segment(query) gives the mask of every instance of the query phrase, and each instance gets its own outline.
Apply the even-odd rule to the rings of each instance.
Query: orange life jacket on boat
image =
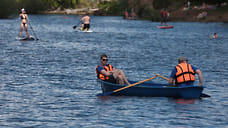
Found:
[[[191,82],[189,81],[194,82],[195,80],[195,74],[194,70],[193,70],[191,65],[187,63],[181,63],[177,65],[176,68],[177,69],[176,76],[176,83],[178,84],[186,82]]]
[[[105,75],[99,72],[98,71],[98,67],[100,66],[104,68],[104,70],[106,70],[108,72],[113,70],[113,68],[111,64],[106,65],[108,66],[104,66],[98,65],[96,68],[96,73],[98,78],[102,80],[108,80],[109,78],[109,76],[105,76]]]

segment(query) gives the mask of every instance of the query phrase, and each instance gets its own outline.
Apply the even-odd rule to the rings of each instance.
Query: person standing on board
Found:
[[[89,31],[90,29],[90,18],[87,13],[85,16],[81,18],[81,20],[84,24],[83,30],[85,31]]]
[[[191,86],[193,86],[193,84],[195,80],[195,74],[197,74],[199,79],[199,86],[202,86],[203,84],[202,72],[197,68],[193,66],[192,65],[187,63],[189,61],[184,57],[180,57],[178,60],[179,64],[175,66],[176,67],[172,70],[169,80],[169,85],[171,85],[171,87],[175,79],[175,81],[176,85],[180,87]]]
[[[28,29],[27,21],[29,24],[29,20],[28,17],[24,8],[21,9],[21,14],[19,16],[21,17],[21,21],[20,28],[19,38],[21,38],[22,33],[24,27],[26,32],[27,38],[29,38],[29,35],[27,27]]]
[[[118,70],[114,68],[113,67],[111,64],[107,64],[108,58],[106,54],[102,54],[100,57],[100,66],[99,64],[96,68],[97,77],[102,80],[113,83],[117,83],[123,85],[125,82],[128,86],[130,84],[127,79],[123,71],[122,70]]]
[[[160,25],[161,27],[164,21],[166,27],[167,26],[168,26],[166,22],[167,22],[167,14],[166,9],[162,9],[161,14],[161,23]]]

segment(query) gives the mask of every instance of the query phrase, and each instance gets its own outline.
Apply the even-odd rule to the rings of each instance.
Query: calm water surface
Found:
[[[0,128],[33,128],[55,127],[64,128],[118,128],[165,128],[169,127],[174,128],[194,128],[198,127],[207,128],[228,128],[228,65],[228,24],[220,23],[170,23],[175,28],[165,30],[157,29],[158,22],[144,21],[135,21],[123,20],[122,17],[103,17],[93,16],[91,26],[93,33],[86,33],[76,32],[71,28],[79,22],[76,16],[72,16],[68,19],[63,19],[61,15],[30,15],[31,24],[39,40],[23,42],[17,40],[19,29],[20,19],[0,20],[0,112]],[[115,67],[124,71],[128,79],[137,81],[152,77],[157,73],[167,77],[169,76],[170,72],[176,64],[179,56],[186,56],[191,64],[201,69],[203,73],[205,90],[204,88],[204,93],[211,95],[211,98],[198,99],[179,102],[179,100],[170,98],[146,97],[109,97],[104,100],[94,96],[102,91],[96,81],[95,67],[99,62],[99,55],[103,53],[108,54],[110,63]],[[166,83],[167,81],[157,77],[154,82]],[[218,32],[218,39],[210,39],[214,32]],[[34,35],[30,29],[29,34]]]

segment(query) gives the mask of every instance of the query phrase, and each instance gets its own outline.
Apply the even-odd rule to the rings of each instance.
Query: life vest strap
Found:
[[[181,76],[185,74],[190,74],[195,75],[195,73],[189,72],[184,72],[176,76],[177,77]]]

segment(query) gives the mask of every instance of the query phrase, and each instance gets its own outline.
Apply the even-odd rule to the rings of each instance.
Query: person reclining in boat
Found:
[[[102,80],[113,83],[117,83],[123,85],[125,82],[128,86],[130,84],[127,79],[123,71],[122,70],[118,70],[114,68],[113,67],[111,64],[107,64],[108,58],[106,54],[102,54],[100,57],[100,62],[101,64],[96,67],[96,69],[97,77]]]
[[[184,57],[180,57],[178,60],[179,64],[175,66],[176,67],[172,70],[169,80],[169,85],[171,85],[171,87],[175,79],[175,84],[180,87],[189,86],[193,86],[193,84],[195,80],[195,74],[197,74],[199,79],[199,86],[202,86],[203,80],[202,76],[202,72],[197,68],[187,63],[189,61]]]

